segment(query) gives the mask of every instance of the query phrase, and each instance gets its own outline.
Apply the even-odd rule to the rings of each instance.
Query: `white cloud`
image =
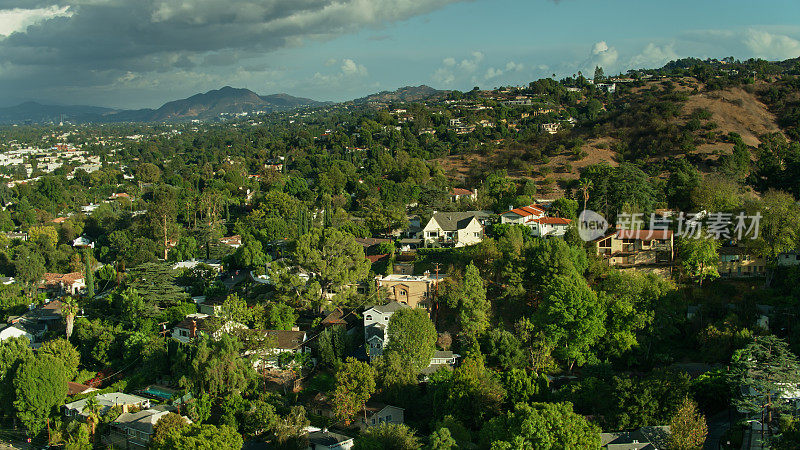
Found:
[[[781,60],[793,58],[800,56],[800,41],[785,35],[775,34],[766,31],[753,29],[746,30],[742,39],[745,46],[757,56],[767,59],[776,59]]]
[[[449,67],[455,66],[456,62],[455,58],[451,57],[447,57],[449,58],[444,58],[443,61],[444,66]]]
[[[648,43],[640,53],[632,57],[628,65],[631,68],[642,68],[659,67],[672,60],[678,59],[680,57],[674,49],[674,43],[667,44],[660,46],[653,43]]]
[[[432,79],[445,86],[451,86],[455,81],[455,74],[451,71],[445,68],[439,68],[433,73]]]
[[[521,71],[524,67],[524,65],[513,61],[506,62],[505,69],[500,69],[492,67],[489,67],[485,75],[485,79],[487,80],[498,77],[504,74]]]
[[[330,66],[335,65],[338,61],[338,60],[334,58],[330,58],[325,62],[325,66]]]
[[[62,7],[54,5],[46,8],[28,9],[18,9],[20,8],[0,10],[0,36],[7,36],[15,32],[24,32],[28,26],[53,18],[63,16],[67,17],[72,15],[68,6]]]
[[[351,59],[344,59],[341,67],[342,73],[346,76],[365,76],[369,74],[365,66],[358,64]]]
[[[468,58],[463,60],[459,63],[459,68],[464,71],[470,73],[475,72],[481,62],[484,58],[484,54],[479,51],[473,51],[472,54],[472,58]]]

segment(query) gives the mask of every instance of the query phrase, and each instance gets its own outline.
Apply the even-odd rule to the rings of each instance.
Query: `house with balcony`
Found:
[[[488,221],[491,213],[483,211],[469,211],[467,212],[435,212],[422,231],[422,243],[424,247],[460,247],[477,244],[482,241],[484,234],[484,226]]]
[[[500,220],[502,224],[514,224],[530,226],[533,220],[544,217],[546,213],[545,209],[542,205],[532,204],[531,205],[514,208],[500,215]]]
[[[443,275],[433,275],[427,273],[421,276],[394,274],[383,277],[381,276],[376,277],[376,283],[379,288],[385,288],[391,301],[397,302],[408,306],[414,308],[420,307],[425,308],[429,308],[429,301],[437,284],[446,277]]]
[[[549,236],[560,237],[564,236],[571,223],[572,220],[558,217],[539,217],[531,221],[529,225],[532,231],[532,235],[535,237],[547,237]]]
[[[670,266],[674,259],[674,238],[672,230],[617,230],[595,240],[594,247],[597,255],[603,258],[607,264],[621,268],[643,268],[649,266]]]

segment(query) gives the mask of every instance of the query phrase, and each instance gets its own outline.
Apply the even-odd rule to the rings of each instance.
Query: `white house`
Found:
[[[555,217],[542,217],[532,220],[530,226],[534,237],[557,236],[564,236],[571,222],[570,219]]]
[[[30,333],[19,323],[12,324],[6,325],[0,329],[0,342],[10,338],[21,337],[27,338],[29,342],[34,342],[34,336]]]
[[[398,310],[410,307],[404,304],[396,302],[391,302],[386,305],[379,306],[375,306],[364,311],[363,315],[363,319],[365,338],[367,353],[370,359],[380,355],[388,343],[389,337],[387,332],[390,318]]]
[[[81,236],[73,240],[72,246],[78,248],[94,248],[95,245],[93,241],[92,241],[88,238],[84,236]]]
[[[423,242],[424,247],[461,247],[480,243],[484,235],[484,228],[482,223],[488,218],[489,214],[479,211],[470,211],[466,212],[438,212],[434,214],[422,230]]]
[[[517,224],[530,226],[531,221],[545,216],[545,210],[542,206],[535,204],[512,209],[500,215],[501,224]]]
[[[208,314],[196,313],[186,315],[186,318],[174,327],[172,333],[172,338],[182,343],[188,343],[194,338],[201,334],[207,334],[211,331],[212,325],[210,321],[214,318]],[[219,321],[220,327],[213,331],[212,337],[216,339],[223,333],[230,333],[236,330],[247,330],[246,326],[236,322],[230,321],[223,324]]]
[[[477,200],[477,190],[473,190],[461,188],[454,188],[450,190],[449,195],[451,201],[457,202],[461,200],[470,200],[474,201]]]

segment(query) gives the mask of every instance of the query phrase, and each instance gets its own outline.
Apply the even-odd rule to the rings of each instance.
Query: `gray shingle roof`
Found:
[[[473,218],[479,220],[487,215],[485,213],[478,211],[469,211],[467,212],[441,212],[435,213],[432,217],[439,225],[442,230],[447,231],[454,231],[465,228]]]
[[[377,305],[370,308],[384,314],[387,313],[393,313],[401,309],[408,308],[410,306],[394,301],[384,305]]]

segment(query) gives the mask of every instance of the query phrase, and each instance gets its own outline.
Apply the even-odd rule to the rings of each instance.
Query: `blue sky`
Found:
[[[117,107],[153,107],[170,100],[227,85],[246,87],[263,94],[281,92],[323,100],[344,100],[408,85],[426,84],[443,89],[466,89],[525,83],[554,73],[559,77],[603,66],[607,74],[640,67],[657,67],[672,59],[689,56],[782,59],[800,56],[800,2],[795,1],[647,0],[492,0],[457,1],[449,0],[229,0],[152,0],[146,3],[123,0],[0,0],[0,106],[31,99],[44,102],[92,104]]]

